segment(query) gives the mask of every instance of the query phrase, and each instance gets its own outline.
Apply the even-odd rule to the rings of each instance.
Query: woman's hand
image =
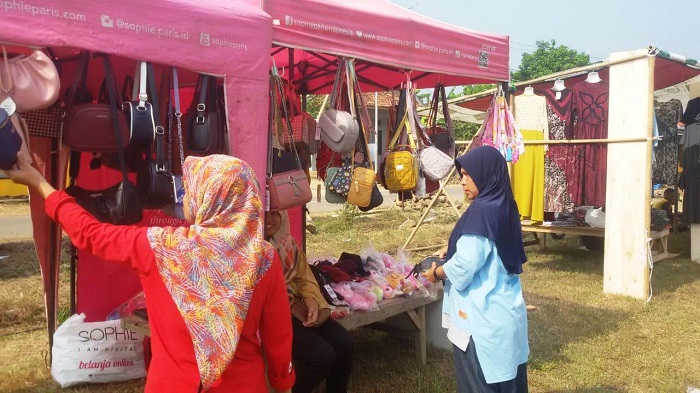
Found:
[[[56,190],[50,185],[39,171],[31,165],[32,159],[25,152],[21,151],[17,154],[18,160],[15,169],[3,171],[6,175],[12,179],[15,183],[25,185],[40,192],[43,197],[45,198],[52,192]]]
[[[447,252],[447,245],[432,255],[435,255],[442,259],[444,259]]]
[[[425,278],[432,283],[436,283],[441,280],[441,279],[437,277],[436,272],[437,274],[437,267],[438,268],[435,262],[433,262],[430,269],[420,273]]]
[[[291,311],[292,316],[299,320],[299,321],[303,323],[306,321],[308,313],[307,309],[304,305],[297,301],[293,302],[295,303],[292,303],[290,311]]]
[[[303,325],[306,327],[314,327],[318,325],[319,305],[317,301],[313,298],[304,298],[304,303],[308,311],[306,319]]]
[[[331,314],[331,310],[328,308],[323,308],[319,310],[317,322],[317,326],[321,326],[322,325],[330,318]]]

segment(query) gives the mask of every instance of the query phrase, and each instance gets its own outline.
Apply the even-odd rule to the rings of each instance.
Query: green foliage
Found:
[[[571,49],[564,45],[557,45],[554,39],[550,41],[536,41],[537,50],[532,53],[524,53],[520,64],[517,70],[510,75],[513,82],[526,81],[542,76],[565,70],[590,64],[590,58],[588,54]]]
[[[476,84],[474,85],[467,85],[463,87],[462,94],[464,96],[472,95],[495,88],[497,86],[494,84]],[[454,90],[448,97],[448,99],[456,98],[458,95],[453,96]]]
[[[312,94],[306,96],[306,111],[310,114],[315,118],[318,116],[325,97],[325,95],[310,95]]]

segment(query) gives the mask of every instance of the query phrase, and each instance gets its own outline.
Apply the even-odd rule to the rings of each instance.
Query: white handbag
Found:
[[[359,126],[354,116],[347,112],[334,109],[329,109],[320,116],[318,124],[321,130],[321,139],[333,150],[342,154],[346,154],[352,152],[358,139],[359,131]]]
[[[449,173],[454,165],[454,161],[450,156],[433,146],[429,146],[419,150],[419,160],[421,169],[427,178],[434,181],[439,181],[446,177]]]

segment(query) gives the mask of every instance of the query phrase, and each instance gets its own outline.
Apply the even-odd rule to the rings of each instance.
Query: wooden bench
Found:
[[[541,250],[546,249],[546,234],[564,234],[584,236],[605,237],[605,228],[581,227],[568,227],[540,225],[533,225],[524,221],[521,225],[523,232],[532,232],[535,236],[535,240],[523,242],[525,246],[537,244]],[[652,231],[650,234],[651,242],[650,246],[652,250],[652,260],[655,262],[669,257],[667,241],[670,232],[668,227],[661,231]]]
[[[386,332],[397,337],[414,340],[416,359],[423,365],[427,364],[425,306],[441,299],[443,291],[439,291],[437,298],[415,294],[410,297],[399,297],[381,301],[378,305],[379,309],[366,312],[355,311],[344,317],[336,320],[348,330],[352,330],[363,327]]]
[[[441,299],[443,291],[439,290],[437,298],[415,294],[410,297],[400,297],[384,300],[378,304],[379,309],[367,312],[352,312],[346,316],[335,320],[348,330],[352,330],[362,327],[366,327],[386,332],[395,336],[406,339],[413,339],[415,348],[417,360],[423,365],[427,364],[426,343],[426,333],[425,306]],[[150,337],[149,320],[133,315],[122,318],[122,327],[139,332]]]

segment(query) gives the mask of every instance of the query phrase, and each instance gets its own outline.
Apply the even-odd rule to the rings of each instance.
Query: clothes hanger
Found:
[[[565,83],[563,79],[557,79],[554,81],[554,85],[550,89],[556,92],[560,92],[566,89]]]
[[[528,87],[525,87],[524,92],[523,94],[527,96],[533,96],[534,94],[534,88],[530,86],[526,86]]]
[[[590,71],[588,75],[585,81],[585,82],[590,83],[597,83],[601,81],[602,80],[599,76],[598,72],[594,71]]]

